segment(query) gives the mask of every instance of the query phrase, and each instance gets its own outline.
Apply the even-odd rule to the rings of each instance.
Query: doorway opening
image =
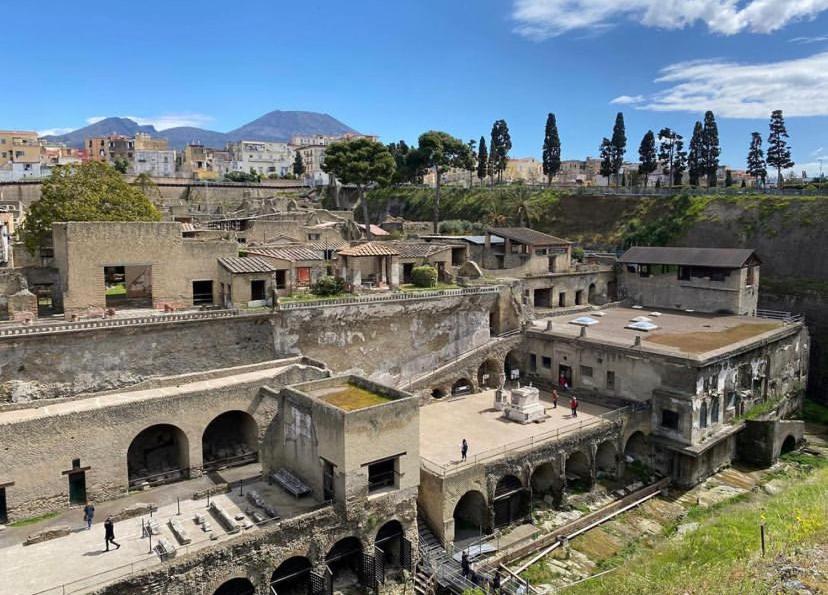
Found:
[[[147,265],[104,266],[105,303],[107,307],[152,308],[152,265]]]
[[[568,388],[572,388],[572,367],[565,365],[559,365],[558,386],[562,387],[566,386]]]
[[[213,305],[213,280],[195,280],[192,282],[193,300],[193,305]]]

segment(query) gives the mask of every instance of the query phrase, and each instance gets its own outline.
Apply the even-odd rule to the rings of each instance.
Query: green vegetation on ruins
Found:
[[[346,411],[353,411],[385,403],[391,400],[390,398],[373,392],[352,384],[347,385],[335,391],[324,394],[320,398],[328,403]]]

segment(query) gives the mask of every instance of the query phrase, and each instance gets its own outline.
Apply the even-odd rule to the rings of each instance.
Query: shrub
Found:
[[[412,281],[415,286],[420,287],[436,287],[438,273],[436,269],[431,266],[426,265],[412,268]]]
[[[585,253],[583,248],[579,247],[574,247],[571,254],[573,259],[579,262],[583,262]]]
[[[345,288],[345,283],[343,279],[331,276],[325,276],[318,279],[311,287],[311,293],[320,296],[329,296],[338,294],[343,292]]]

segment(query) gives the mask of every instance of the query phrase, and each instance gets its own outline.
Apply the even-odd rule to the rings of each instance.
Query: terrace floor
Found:
[[[207,513],[207,499],[192,500],[193,493],[219,483],[244,480],[243,496],[237,486],[229,493],[212,496],[210,500],[216,502],[232,517],[254,508],[247,498],[250,489],[256,490],[268,504],[276,509],[282,519],[290,518],[320,507],[320,503],[311,497],[296,499],[276,486],[270,486],[260,479],[261,465],[252,464],[197,478],[133,493],[117,500],[95,503],[96,511],[93,527],[87,531],[81,508],[74,508],[48,520],[21,527],[9,527],[0,534],[0,593],[12,595],[58,595],[90,592],[121,577],[161,564],[159,557],[149,551],[149,539],[142,536],[142,521],[149,517],[138,517],[114,523],[115,540],[123,547],[105,552],[103,523],[106,517],[138,503],[152,503],[159,507],[152,517],[160,523],[160,535],[152,538],[153,546],[161,536],[175,545],[179,556],[260,529],[257,525],[235,534],[228,534],[216,519]],[[21,545],[28,535],[61,525],[68,525],[73,530],[69,535],[29,546]],[[192,540],[192,544],[179,546],[167,523],[172,518],[180,519]],[[213,541],[193,520],[196,512],[203,513],[210,522],[217,540]],[[181,513],[179,517],[176,498],[180,498]]]
[[[435,402],[420,408],[420,453],[422,458],[443,467],[456,467],[477,462],[484,458],[495,457],[509,450],[529,446],[534,442],[551,440],[557,437],[600,422],[599,416],[612,410],[580,400],[577,419],[571,416],[568,395],[561,393],[557,409],[552,408],[550,393],[541,390],[541,400],[546,409],[547,419],[537,423],[521,424],[504,419],[501,412],[493,409],[495,390],[488,390],[480,393]],[[467,463],[461,463],[460,448],[463,437],[467,440],[469,447]]]

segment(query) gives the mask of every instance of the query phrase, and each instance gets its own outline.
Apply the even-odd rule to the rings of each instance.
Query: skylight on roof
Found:
[[[582,326],[592,326],[600,321],[589,316],[582,316],[568,322],[571,324]]]
[[[631,322],[652,322],[652,319],[649,318],[645,316],[638,316],[631,319]]]
[[[634,330],[644,331],[647,332],[655,330],[659,328],[656,324],[646,321],[641,321],[637,322],[631,322],[623,328]]]

